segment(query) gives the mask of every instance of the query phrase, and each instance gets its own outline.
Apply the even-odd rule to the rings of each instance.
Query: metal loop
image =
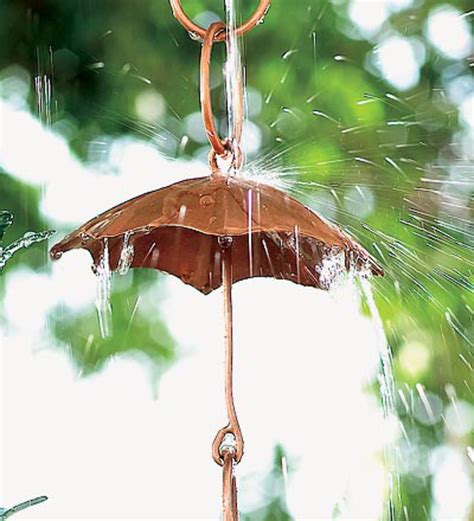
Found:
[[[210,158],[209,158],[211,169],[214,173],[218,171],[216,156],[220,156],[227,159],[231,153],[232,159],[232,166],[237,169],[241,168],[243,161],[243,155],[239,145],[242,133],[244,105],[243,86],[242,74],[239,74],[238,81],[237,103],[235,109],[234,127],[230,139],[221,139],[218,134],[214,119],[212,104],[210,82],[210,69],[212,50],[213,44],[216,36],[225,30],[225,25],[221,22],[216,22],[211,24],[208,30],[206,31],[202,49],[200,67],[200,98],[204,127],[212,148]]]
[[[237,420],[234,420],[218,432],[212,444],[212,455],[215,462],[220,466],[224,466],[224,455],[228,450],[222,451],[221,447],[227,434],[230,434],[234,436],[236,445],[234,457],[236,465],[240,463],[243,457],[244,451],[244,442],[241,430]]]
[[[204,125],[207,135],[212,147],[219,156],[227,157],[228,151],[223,140],[220,139],[215,125],[212,106],[210,82],[210,66],[212,49],[215,36],[225,30],[225,24],[222,22],[213,22],[205,34],[202,48],[200,66],[200,99]]]
[[[231,155],[230,169],[237,171],[242,167],[244,160],[244,156],[242,151],[238,143],[231,145],[228,139],[225,142],[225,146],[228,151]],[[212,148],[209,153],[208,158],[209,164],[211,171],[212,175],[222,175],[223,173],[220,168],[217,162],[217,158],[219,154]],[[227,153],[224,157],[228,157]]]
[[[206,35],[206,30],[192,21],[185,12],[181,5],[181,0],[170,0],[170,3],[172,10],[174,16],[183,26],[188,32],[197,38],[204,39]],[[239,27],[235,30],[237,36],[241,36],[262,22],[270,7],[270,0],[260,0],[259,5],[253,15],[248,19]],[[220,41],[224,41],[226,37],[226,33],[224,33],[215,35],[214,37],[216,42]]]

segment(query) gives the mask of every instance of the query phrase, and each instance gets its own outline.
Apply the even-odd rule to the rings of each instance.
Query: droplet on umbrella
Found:
[[[203,195],[200,199],[200,205],[203,207],[208,207],[213,205],[214,203],[214,199],[212,196],[208,195]]]
[[[218,242],[222,249],[227,249],[231,247],[233,240],[233,238],[229,236],[222,236],[218,238]]]
[[[50,253],[52,259],[57,260],[58,260],[62,257],[63,253],[62,251],[56,249],[52,249]]]

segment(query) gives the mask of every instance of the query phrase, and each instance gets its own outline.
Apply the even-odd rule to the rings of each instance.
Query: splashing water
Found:
[[[40,496],[35,498],[34,498],[16,505],[8,509],[0,508],[0,520],[5,520],[11,516],[22,511],[31,507],[47,501],[48,497],[44,496]]]
[[[336,252],[330,253],[322,259],[321,266],[318,270],[320,275],[320,284],[327,289],[331,289],[336,287],[345,279],[345,252],[343,251],[336,250]]]
[[[97,287],[96,306],[98,317],[100,333],[103,339],[112,336],[112,311],[110,303],[111,283],[111,274],[109,262],[109,250],[108,239],[104,239],[103,252],[98,265],[95,270],[95,273],[97,277]]]
[[[49,239],[56,232],[51,230],[52,231],[36,232],[28,231],[22,237],[16,240],[7,246],[2,246],[0,243],[0,273],[2,272],[6,264],[13,256],[16,253],[22,249],[25,249],[35,244]],[[8,212],[0,212],[0,217],[1,221],[0,226],[0,240],[2,239],[6,230],[13,222],[13,215]]]
[[[19,239],[18,239],[9,245],[5,247],[0,246],[0,274],[6,264],[12,257],[15,253],[22,249],[27,248],[36,243],[44,241],[48,239],[55,234],[55,231],[47,231],[43,232],[27,232]]]

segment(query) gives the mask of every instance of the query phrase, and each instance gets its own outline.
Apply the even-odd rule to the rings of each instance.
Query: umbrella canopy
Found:
[[[327,289],[341,271],[352,269],[367,270],[376,275],[381,275],[383,271],[365,250],[337,227],[331,224],[284,192],[262,183],[236,176],[213,175],[208,177],[190,179],[139,196],[121,204],[97,216],[56,244],[51,251],[52,258],[58,258],[66,251],[77,248],[87,249],[91,253],[95,266],[99,265],[104,256],[104,247],[108,248],[108,260],[111,270],[119,269],[125,258],[129,266],[135,268],[154,268],[172,274],[206,294],[222,285],[222,250],[228,248],[232,250],[232,283],[252,277],[269,277],[288,280],[304,285]]]

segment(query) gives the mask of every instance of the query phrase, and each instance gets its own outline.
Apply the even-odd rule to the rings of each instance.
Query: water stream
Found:
[[[373,326],[376,333],[376,339],[379,352],[380,368],[378,378],[384,416],[386,421],[389,422],[396,416],[395,401],[396,388],[393,373],[393,361],[391,349],[386,337],[381,317],[374,298],[373,290],[370,279],[364,276],[360,276],[359,279],[363,295],[371,316]],[[400,499],[399,496],[400,489],[399,484],[399,476],[396,469],[395,448],[393,445],[387,445],[384,451],[384,456],[387,475],[387,488],[388,492],[387,513],[388,520],[396,519],[395,505],[396,499]]]
[[[120,253],[119,262],[117,270],[120,275],[126,275],[130,268],[133,261],[134,255],[134,247],[130,240],[131,238],[131,233],[127,232],[124,236],[122,248]]]
[[[243,81],[243,76],[240,39],[236,37],[235,30],[238,26],[237,13],[239,7],[238,0],[225,0],[226,22],[229,32],[229,36],[226,43],[227,56],[225,66],[225,83],[226,89],[227,121],[229,138],[234,145],[236,143],[235,127],[240,123],[236,120],[240,111],[245,107],[239,108],[241,95],[245,101],[245,87]]]
[[[376,305],[370,280],[365,277],[361,277],[361,286],[372,320],[377,337],[377,343],[379,348],[380,366],[380,390],[385,418],[389,418],[395,414],[395,385],[392,366],[392,353],[386,337],[381,317]]]
[[[20,250],[28,248],[34,244],[45,241],[55,234],[55,231],[32,232],[32,231],[25,232],[22,237],[5,246],[1,244],[2,239],[7,229],[13,222],[13,216],[10,212],[2,211],[0,213],[0,275],[9,260]]]
[[[99,264],[96,268],[95,272],[97,279],[97,285],[96,306],[99,324],[100,333],[103,339],[112,336],[112,309],[110,301],[111,287],[111,276],[108,239],[104,239],[103,245],[103,249]]]

